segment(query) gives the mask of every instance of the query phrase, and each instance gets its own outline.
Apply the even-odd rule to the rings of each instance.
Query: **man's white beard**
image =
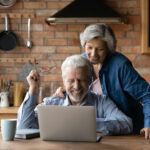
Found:
[[[73,96],[72,94],[68,94],[70,101],[75,103],[79,103],[80,102],[81,103],[86,95],[87,93],[88,92],[83,92],[85,93],[80,96]]]

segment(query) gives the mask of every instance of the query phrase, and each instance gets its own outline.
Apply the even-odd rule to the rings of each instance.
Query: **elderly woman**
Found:
[[[150,138],[150,86],[138,73],[133,67],[130,61],[122,54],[118,52],[115,52],[116,46],[116,39],[114,34],[112,30],[108,25],[102,24],[94,24],[87,27],[80,35],[80,41],[85,53],[81,55],[86,58],[93,64],[93,67],[98,66],[98,72],[95,71],[98,77],[99,85],[97,83],[96,85],[100,90],[95,88],[98,92],[103,94],[109,96],[124,113],[132,118],[134,126],[134,133],[139,133],[141,128],[141,133],[144,133],[146,139]],[[91,80],[95,80],[95,76],[93,72],[91,72]]]
[[[90,89],[99,94],[102,94],[110,97],[115,103],[119,108],[121,110],[127,115],[132,118],[133,122],[133,129],[134,134],[141,133],[145,134],[145,138],[148,139],[150,138],[150,86],[138,73],[133,67],[129,59],[119,52],[115,52],[116,46],[116,39],[114,34],[112,30],[108,25],[102,24],[94,24],[88,26],[80,35],[80,41],[83,48],[85,52],[81,55],[90,61],[93,67],[91,71],[89,79],[89,83],[93,83],[90,85]],[[63,97],[62,88],[58,88],[55,94]]]

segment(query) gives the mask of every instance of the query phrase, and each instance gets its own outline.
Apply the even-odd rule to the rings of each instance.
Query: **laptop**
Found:
[[[37,109],[39,125],[40,132],[40,136],[42,140],[59,141],[83,141],[94,142],[98,141],[102,138],[101,137],[97,137],[96,132],[96,119],[95,110],[94,106],[63,106],[50,105],[46,106],[38,106]]]

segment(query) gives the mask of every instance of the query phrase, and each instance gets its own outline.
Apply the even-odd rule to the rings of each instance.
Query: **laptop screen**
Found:
[[[59,106],[49,105],[47,106],[38,106],[37,110],[38,114],[39,125],[40,131],[40,136],[42,140],[46,140],[65,141],[94,141],[92,142],[96,141],[96,119],[95,110],[94,106]]]

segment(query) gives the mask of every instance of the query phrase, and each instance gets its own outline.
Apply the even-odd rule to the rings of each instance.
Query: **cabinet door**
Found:
[[[150,0],[141,0],[141,11],[142,15],[141,20],[141,25],[142,29],[141,27],[142,34],[141,43],[141,47],[142,53],[147,54],[145,53],[150,53],[150,28],[149,30],[150,26]]]
[[[0,121],[1,119],[10,118],[17,118],[17,114],[18,110],[19,107],[8,107],[6,108],[0,108]]]

